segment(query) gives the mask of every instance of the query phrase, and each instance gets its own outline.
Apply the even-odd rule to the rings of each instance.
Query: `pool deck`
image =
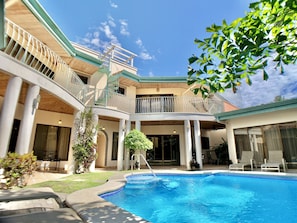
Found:
[[[127,174],[120,171],[112,177],[104,184],[96,187],[80,190],[70,194],[58,194],[68,207],[75,211],[77,215],[81,218],[82,222],[107,223],[127,222],[136,223],[144,223],[149,222],[144,219],[118,207],[107,201],[97,196],[101,194],[119,189],[125,185],[126,181],[125,177]],[[171,173],[190,174],[215,173],[219,172],[240,173],[258,175],[260,175],[292,176],[297,177],[297,170],[290,170],[286,173],[270,172],[261,172],[260,170],[252,171],[229,171],[226,166],[208,166],[200,171],[187,171],[180,168],[162,167],[154,170],[155,173]],[[44,173],[38,173],[34,178],[34,182],[30,183],[35,183],[67,176],[66,174]],[[140,172],[136,171],[132,174],[141,173],[150,173],[150,171],[143,170]],[[40,200],[40,206],[42,207],[45,205],[43,200]],[[95,171],[109,171],[102,169],[98,169]],[[24,207],[24,203],[20,206]],[[1,192],[0,197],[1,199]]]

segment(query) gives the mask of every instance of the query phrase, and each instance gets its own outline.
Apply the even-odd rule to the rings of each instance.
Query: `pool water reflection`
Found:
[[[128,182],[125,187],[120,190],[113,193],[105,194],[101,195],[103,198],[128,211],[144,218],[153,223],[198,222],[208,223],[259,222],[294,222],[297,218],[297,178],[289,178],[243,175],[224,173],[218,173],[216,174],[208,174],[182,175],[183,174],[170,175],[163,174],[157,175],[157,180],[130,180],[140,176],[134,175],[127,177]],[[142,179],[147,176],[141,175]]]

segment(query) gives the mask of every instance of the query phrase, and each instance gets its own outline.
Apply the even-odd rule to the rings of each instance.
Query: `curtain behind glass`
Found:
[[[280,125],[280,129],[284,151],[284,156],[286,161],[289,162],[297,162],[297,134],[296,123],[287,123],[289,124],[284,124]]]
[[[35,139],[33,149],[34,153],[37,157],[38,160],[53,160],[57,159],[62,160],[68,160],[68,155],[71,129],[70,128],[54,126],[44,125],[38,124],[36,130]]]
[[[68,160],[69,143],[70,139],[70,128],[59,128],[58,135],[58,144],[57,142],[58,157],[56,157],[60,160]]]
[[[246,128],[244,129],[238,129],[234,130],[235,140],[237,156],[238,159],[241,159],[241,155],[242,151],[251,151],[251,148],[250,141],[247,129]]]

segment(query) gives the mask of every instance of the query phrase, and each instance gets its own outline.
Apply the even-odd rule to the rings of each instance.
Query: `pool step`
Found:
[[[148,184],[155,185],[153,184],[159,181],[159,178],[158,178],[154,176],[145,176],[141,175],[139,176],[135,176],[127,178],[127,182],[126,187],[131,188],[144,188],[148,186]]]

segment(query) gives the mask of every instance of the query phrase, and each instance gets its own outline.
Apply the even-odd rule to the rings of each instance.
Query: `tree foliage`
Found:
[[[235,92],[244,80],[248,85],[252,85],[251,76],[262,70],[263,80],[267,80],[269,76],[267,69],[270,60],[274,60],[275,68],[280,68],[280,73],[284,73],[284,65],[296,63],[297,55],[297,0],[260,0],[249,5],[250,10],[243,18],[239,18],[228,24],[224,21],[219,25],[213,24],[205,30],[211,34],[211,36],[202,40],[196,39],[194,40],[201,52],[198,56],[192,55],[188,60],[189,64],[188,77],[188,84],[198,83],[198,85],[194,90],[194,94],[200,92],[204,97],[208,97],[212,93],[223,92],[227,89],[231,89]]]
[[[138,130],[134,129],[128,133],[125,138],[124,141],[125,146],[130,149],[135,151],[136,150],[145,150],[143,151],[149,150],[153,148],[153,143],[146,137],[144,133],[143,133]]]

